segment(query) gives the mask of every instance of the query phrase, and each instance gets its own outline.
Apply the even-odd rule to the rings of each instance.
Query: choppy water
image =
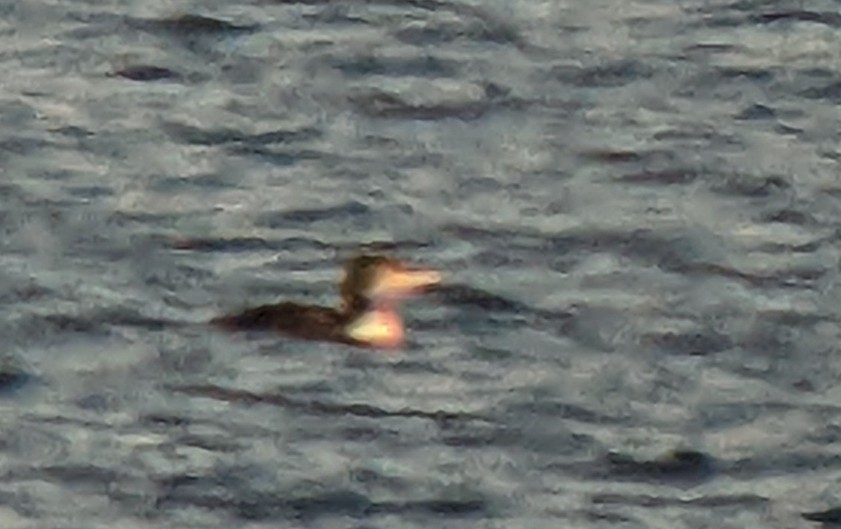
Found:
[[[47,1],[0,2],[0,360],[0,527],[19,528],[311,527],[315,528],[812,527],[840,525],[841,487],[841,284],[839,278],[841,199],[841,15],[837,2],[723,1],[491,1],[399,0],[209,2]],[[447,287],[406,307],[412,344],[397,356],[268,336],[228,336],[209,330],[203,322],[225,311],[288,297],[333,305],[339,263],[362,246],[384,248],[447,273]]]

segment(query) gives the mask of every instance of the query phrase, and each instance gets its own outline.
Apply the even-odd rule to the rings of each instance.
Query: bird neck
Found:
[[[405,340],[405,332],[402,319],[394,306],[387,304],[378,304],[370,302],[359,311],[348,314],[352,317],[345,328],[346,335],[354,340],[376,347],[389,348],[396,348],[402,346]]]
[[[349,320],[353,320],[360,315],[368,311],[376,304],[366,296],[349,294],[342,296],[341,311]]]

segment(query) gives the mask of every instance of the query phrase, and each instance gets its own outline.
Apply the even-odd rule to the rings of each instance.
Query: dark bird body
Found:
[[[235,331],[240,330],[271,330],[293,335],[302,339],[352,343],[343,330],[350,320],[349,315],[332,308],[318,306],[304,305],[292,302],[283,302],[276,304],[269,304],[247,309],[238,314],[215,318],[211,323],[227,330]]]

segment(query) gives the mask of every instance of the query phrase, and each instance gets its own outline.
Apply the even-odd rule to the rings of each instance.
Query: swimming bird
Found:
[[[258,306],[239,313],[215,318],[210,322],[221,328],[232,331],[253,330],[271,330],[300,339],[337,342],[363,347],[398,348],[405,342],[405,332],[403,322],[397,310],[397,304],[402,298],[437,284],[441,281],[441,274],[433,269],[409,267],[392,257],[362,254],[349,260],[344,264],[344,275],[340,287],[341,305],[339,309],[288,302]]]

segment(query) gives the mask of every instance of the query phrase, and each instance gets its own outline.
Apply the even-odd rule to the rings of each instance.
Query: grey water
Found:
[[[0,1],[0,524],[1,528],[617,528],[805,528],[841,526],[841,290],[841,10],[835,1],[689,0],[570,1],[534,0],[67,1]],[[439,269],[447,279],[441,290],[408,302],[403,311],[412,338],[404,349],[390,353],[263,334],[224,335],[205,324],[217,314],[285,298],[334,306],[341,262],[359,251],[381,251]]]

